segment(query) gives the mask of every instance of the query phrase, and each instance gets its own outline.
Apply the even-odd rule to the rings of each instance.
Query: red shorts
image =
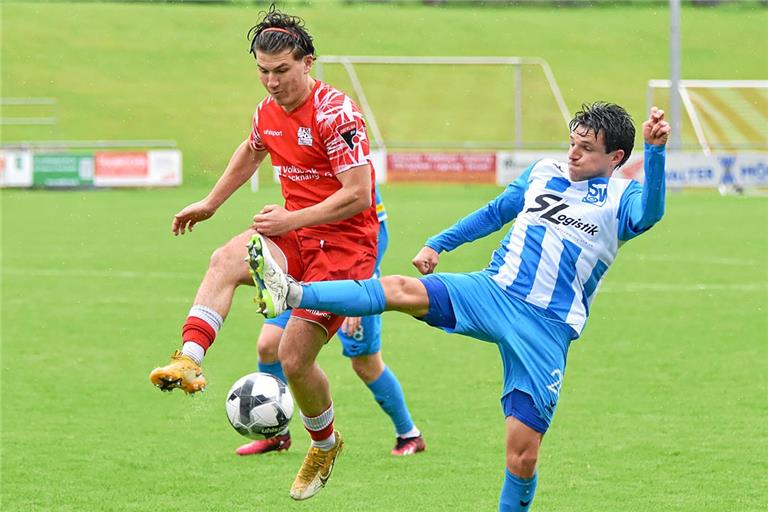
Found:
[[[362,246],[352,246],[300,236],[295,230],[284,235],[269,238],[282,250],[287,262],[287,273],[297,280],[305,282],[352,279],[354,280],[371,278],[375,270],[376,258],[375,252]],[[318,324],[326,330],[329,340],[342,325],[345,317],[323,311],[300,309],[292,309],[292,317],[297,317]]]

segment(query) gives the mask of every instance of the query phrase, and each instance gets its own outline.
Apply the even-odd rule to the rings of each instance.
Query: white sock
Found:
[[[303,289],[300,283],[289,279],[288,287],[288,291],[286,295],[286,303],[289,307],[293,308],[297,308],[299,305],[303,296]]]
[[[335,433],[332,433],[327,439],[320,441],[311,440],[311,445],[318,448],[323,451],[329,451],[336,445],[336,440]]]
[[[221,328],[224,320],[223,320],[222,316],[212,309],[206,306],[198,304],[194,304],[187,315],[202,319],[211,326],[211,327],[217,334]]]
[[[420,430],[414,425],[412,429],[407,432],[403,434],[398,434],[398,437],[402,439],[414,438],[420,436],[421,434]]]
[[[214,337],[219,331],[223,323],[223,317],[212,309],[200,304],[194,304],[190,310],[188,316],[197,318],[202,320],[208,324],[214,332]],[[205,349],[197,343],[191,340],[183,340],[182,354],[187,356],[194,360],[200,366],[205,355]]]
[[[331,403],[329,407],[324,412],[317,416],[311,417],[305,416],[300,410],[300,415],[306,428],[311,431],[320,431],[332,424],[334,417],[333,403]],[[312,446],[317,447],[324,451],[330,451],[335,445],[336,441],[335,434],[332,432],[328,438],[318,441],[312,439]]]
[[[201,364],[205,354],[205,351],[202,346],[194,342],[189,341],[183,343],[182,354],[187,356],[191,358],[195,363],[199,365]]]

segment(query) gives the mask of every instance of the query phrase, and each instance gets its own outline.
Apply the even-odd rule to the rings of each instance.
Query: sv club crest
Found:
[[[602,206],[606,203],[607,195],[608,183],[594,182],[590,181],[588,185],[588,190],[587,194],[582,201],[597,206]]]

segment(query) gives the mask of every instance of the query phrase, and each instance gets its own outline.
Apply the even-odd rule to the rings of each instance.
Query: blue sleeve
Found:
[[[376,272],[378,272],[381,262],[386,251],[388,247],[388,230],[386,221],[381,221],[379,224],[378,247],[377,253],[376,268]]]
[[[641,234],[649,229],[663,217],[665,205],[665,146],[654,146],[646,143],[644,147],[644,182],[642,186],[636,182],[632,182],[622,196],[619,207],[618,216],[618,237],[620,241],[627,241]]]
[[[467,242],[471,242],[499,230],[503,226],[512,220],[522,211],[524,204],[524,195],[529,185],[529,177],[535,163],[530,166],[498,196],[481,208],[463,218],[452,226],[427,240],[425,245],[439,252],[452,250]]]

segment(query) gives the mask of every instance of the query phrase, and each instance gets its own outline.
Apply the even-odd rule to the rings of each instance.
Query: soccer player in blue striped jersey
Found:
[[[337,334],[341,342],[343,355],[349,358],[354,371],[370,390],[375,400],[392,421],[396,434],[395,444],[390,453],[397,456],[411,455],[425,450],[426,446],[422,434],[412,420],[399,380],[391,369],[384,363],[381,353],[381,314],[362,317],[348,317]],[[278,355],[280,339],[290,316],[289,310],[276,317],[266,320],[257,342],[259,371],[271,374],[287,382]],[[288,429],[269,439],[253,441],[239,447],[236,451],[239,455],[249,455],[286,450],[291,446],[291,437]],[[380,265],[388,245],[387,213],[378,191],[376,190],[376,208],[379,224],[378,251],[374,279],[380,277]]]
[[[499,502],[499,511],[529,511],[537,485],[536,467],[541,441],[550,424],[558,402],[570,343],[581,335],[595,293],[622,244],[647,231],[663,217],[665,196],[665,148],[670,129],[662,111],[654,107],[643,126],[645,183],[612,177],[612,173],[630,157],[636,132],[629,114],[617,105],[601,102],[583,106],[570,123],[570,145],[567,164],[546,158],[531,165],[496,198],[429,240],[412,261],[424,278],[390,276],[362,281],[333,281],[304,284],[294,282],[274,263],[267,240],[249,253],[251,266],[258,269],[266,287],[258,293],[269,295],[275,310],[264,312],[273,315],[285,307],[316,308],[347,315],[371,315],[388,309],[404,312],[448,332],[462,334],[497,344],[503,361],[504,381],[501,403],[506,420],[506,469]],[[439,262],[439,254],[492,233],[515,220],[484,271],[456,274],[432,273]]]

